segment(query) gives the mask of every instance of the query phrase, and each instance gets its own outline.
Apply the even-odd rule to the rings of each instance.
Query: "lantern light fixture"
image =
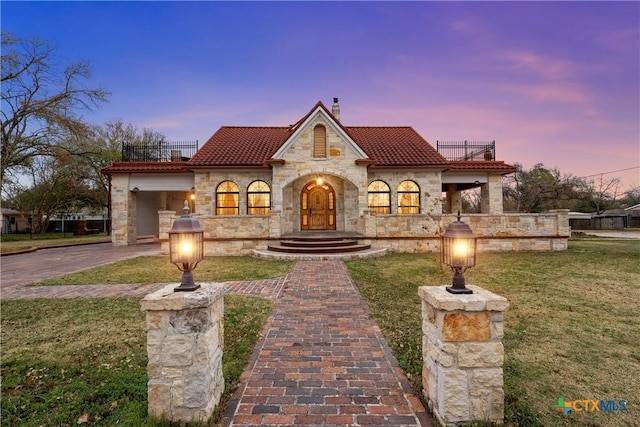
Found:
[[[189,213],[189,204],[186,199],[184,203],[183,214],[175,220],[169,233],[169,240],[170,262],[177,266],[179,270],[183,272],[181,283],[178,287],[174,288],[174,292],[187,291],[194,291],[201,286],[195,283],[192,271],[203,258],[203,231],[197,219],[193,218]]]
[[[454,272],[452,285],[445,287],[447,291],[454,294],[471,294],[474,292],[465,286],[465,280],[463,274],[465,270],[476,265],[477,238],[474,235],[470,227],[460,219],[460,211],[458,211],[457,220],[449,225],[441,238],[441,259],[443,263],[449,265]]]

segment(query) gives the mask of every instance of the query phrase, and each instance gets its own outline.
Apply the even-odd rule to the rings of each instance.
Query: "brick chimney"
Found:
[[[335,117],[337,121],[340,121],[340,107],[338,103],[338,98],[336,97],[333,98],[332,113],[334,117]]]

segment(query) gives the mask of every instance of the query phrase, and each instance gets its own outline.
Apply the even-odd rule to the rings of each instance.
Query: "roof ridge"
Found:
[[[222,128],[234,128],[255,129],[288,129],[291,127],[289,126],[265,126],[267,125],[261,126],[240,125],[223,125],[219,127]]]
[[[386,126],[376,125],[372,126],[362,125],[355,126],[349,125],[343,127],[348,128],[409,128],[413,129],[413,127],[409,125],[402,125]]]

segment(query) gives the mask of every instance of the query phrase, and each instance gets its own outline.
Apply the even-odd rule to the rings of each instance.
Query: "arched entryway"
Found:
[[[336,230],[336,218],[335,209],[336,205],[335,192],[332,186],[325,182],[312,181],[306,184],[301,191],[301,200],[300,204],[301,210],[300,214],[301,226],[301,231],[312,230]]]

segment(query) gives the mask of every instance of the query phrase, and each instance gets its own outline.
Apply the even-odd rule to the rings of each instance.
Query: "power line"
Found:
[[[586,178],[608,174],[626,171],[636,169],[640,169],[640,165],[632,167],[623,169],[621,169],[612,171],[604,172],[586,176],[582,176],[578,178]]]

